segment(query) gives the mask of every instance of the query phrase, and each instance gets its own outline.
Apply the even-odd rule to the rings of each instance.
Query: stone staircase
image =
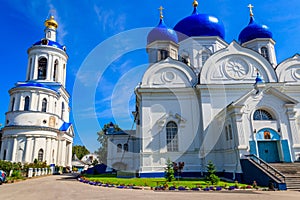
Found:
[[[269,163],[270,165],[279,171],[283,174],[284,174],[285,178],[286,185],[288,190],[293,190],[300,191],[300,163],[298,162],[294,162],[296,163]]]

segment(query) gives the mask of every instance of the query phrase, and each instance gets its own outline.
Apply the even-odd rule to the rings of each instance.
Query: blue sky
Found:
[[[67,89],[72,96],[71,100],[72,114],[71,119],[75,126],[76,133],[75,144],[84,144],[92,151],[96,150],[99,146],[96,132],[100,130],[103,125],[111,121],[116,122],[122,129],[131,129],[133,120],[131,114],[134,109],[134,88],[141,79],[143,72],[147,69],[146,38],[149,27],[157,26],[159,19],[158,6],[165,6],[164,15],[165,23],[170,27],[174,27],[178,21],[192,13],[192,0],[145,0],[141,1],[133,0],[128,1],[120,0],[109,1],[105,0],[88,0],[84,1],[74,0],[35,0],[30,1],[24,0],[1,0],[0,15],[2,20],[0,35],[1,40],[0,51],[1,68],[0,81],[1,85],[0,90],[1,99],[0,110],[0,123],[5,124],[5,113],[8,109],[9,99],[8,91],[16,82],[25,80],[27,61],[27,49],[34,43],[44,36],[44,21],[52,12],[59,24],[58,33],[58,42],[67,46],[67,51],[69,58],[67,69]],[[223,21],[225,28],[225,40],[229,43],[233,40],[237,40],[239,33],[249,23],[249,10],[246,6],[250,3],[254,5],[254,15],[257,22],[268,25],[273,33],[273,37],[276,42],[276,50],[278,63],[292,56],[300,51],[300,5],[298,0],[279,0],[275,1],[267,0],[263,1],[255,0],[199,0],[198,11],[214,15]]]

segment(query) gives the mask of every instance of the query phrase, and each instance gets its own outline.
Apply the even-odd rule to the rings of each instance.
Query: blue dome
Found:
[[[51,40],[45,39],[43,39],[33,44],[33,46],[42,45],[55,47],[60,49],[66,51],[66,47],[62,45],[57,42]]]
[[[147,44],[149,44],[155,41],[160,40],[165,40],[172,41],[176,43],[178,43],[178,39],[177,35],[175,31],[167,27],[164,22],[163,19],[160,19],[160,21],[157,27],[153,28],[150,32],[147,37]]]
[[[243,29],[240,34],[238,39],[240,43],[244,43],[254,39],[261,38],[272,38],[272,33],[266,25],[262,25],[255,22],[254,17],[251,17],[248,26]]]
[[[175,25],[174,29],[177,33],[180,42],[188,37],[197,36],[218,36],[222,38],[223,40],[225,37],[225,31],[223,23],[217,18],[213,16],[205,14],[199,14],[197,11],[197,7],[194,7],[194,11],[193,11],[192,15],[185,18],[180,21]]]

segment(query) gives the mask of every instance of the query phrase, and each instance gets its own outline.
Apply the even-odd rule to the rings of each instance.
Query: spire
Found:
[[[49,40],[56,41],[56,33],[58,26],[58,24],[56,20],[55,20],[53,15],[51,15],[49,19],[48,19],[44,22],[45,28],[44,33],[45,31],[45,38]]]
[[[163,11],[164,9],[161,5],[158,9],[160,10],[160,18],[162,21],[163,17]]]
[[[254,6],[251,4],[248,5],[248,6],[250,13],[250,17],[253,17],[254,16],[253,11]]]
[[[194,2],[192,4],[194,8],[192,15],[193,14],[198,14],[197,10],[198,4],[197,0],[194,0]]]

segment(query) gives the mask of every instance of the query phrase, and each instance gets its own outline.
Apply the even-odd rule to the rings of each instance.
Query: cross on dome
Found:
[[[253,17],[254,16],[253,11],[254,6],[251,4],[248,5],[248,6],[250,13],[250,17]]]
[[[163,11],[164,9],[161,5],[158,9],[160,10],[160,19],[163,19]]]

